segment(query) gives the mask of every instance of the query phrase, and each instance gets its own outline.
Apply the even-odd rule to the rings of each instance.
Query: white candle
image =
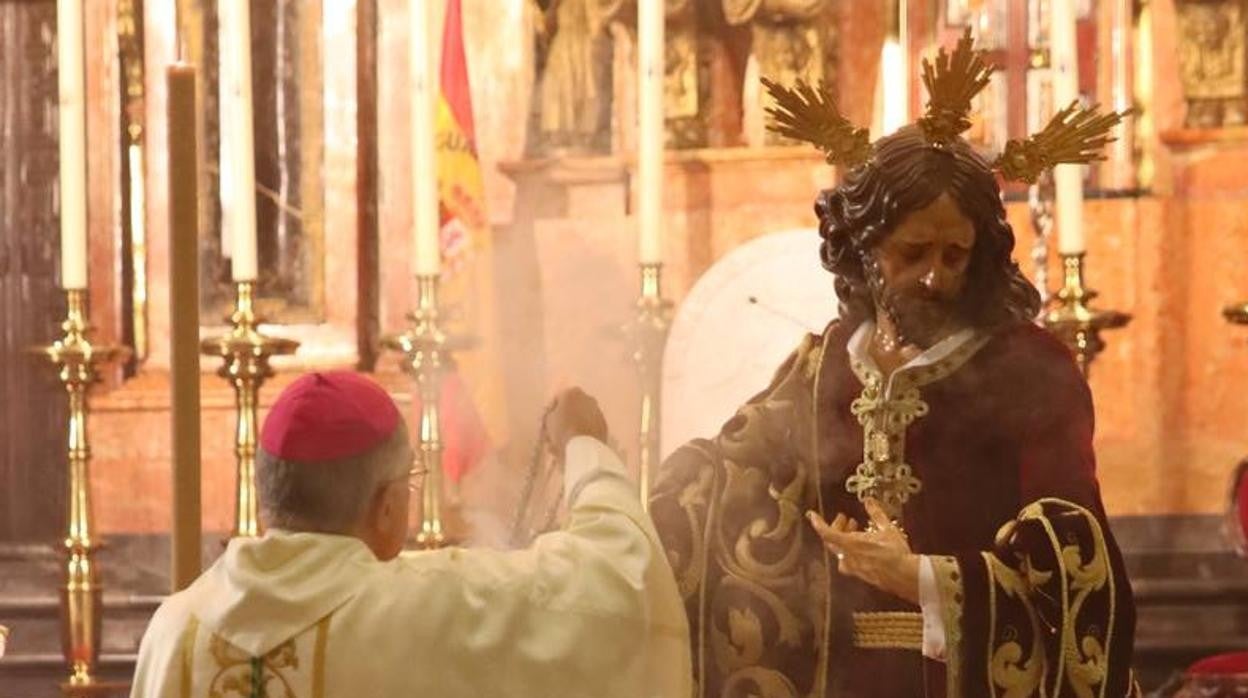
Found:
[[[435,141],[435,110],[438,85],[434,59],[433,39],[429,12],[433,3],[428,0],[410,0],[410,15],[409,36],[412,119],[411,141],[412,163],[411,171],[415,271],[416,276],[437,276],[440,269],[440,224]]]
[[[251,80],[251,42],[249,0],[220,0],[218,7],[220,71],[219,84],[221,146],[220,151],[221,191],[224,233],[229,237],[232,274],[234,281],[254,281],[257,277],[257,254],[253,106]]]
[[[1063,109],[1079,98],[1078,79],[1078,53],[1076,35],[1076,15],[1075,0],[1051,0],[1050,31],[1050,57],[1055,109]],[[1054,170],[1056,220],[1059,252],[1064,255],[1081,253],[1086,249],[1082,226],[1083,188],[1083,166],[1076,164],[1058,165]]]
[[[889,35],[885,41],[881,55],[880,79],[882,83],[882,121],[880,135],[890,135],[906,125],[909,120],[909,63],[908,24],[907,20],[908,4],[905,0],[896,0],[893,10],[895,14]]]
[[[664,92],[665,0],[639,0],[638,16],[639,38],[639,74],[638,94],[639,124],[637,165],[638,191],[639,259],[642,264],[657,264],[662,262],[662,208],[664,143],[665,137],[664,108]]]
[[[87,285],[86,144],[84,54],[84,21],[82,0],[57,0],[59,150],[61,253],[61,282],[64,289],[85,289]]]

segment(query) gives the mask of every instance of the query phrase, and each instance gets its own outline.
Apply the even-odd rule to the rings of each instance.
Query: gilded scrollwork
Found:
[[[1115,591],[1108,547],[1099,522],[1091,512],[1064,500],[1045,498],[1024,507],[1018,518],[1004,526],[998,536],[997,553],[984,553],[991,595],[990,669],[995,689],[1003,696],[1059,695],[1100,696],[1108,675],[1108,659],[1114,639]],[[1030,627],[1025,635],[1019,628],[1024,618]]]
[[[253,695],[252,686],[258,684],[261,688],[261,694],[275,698],[295,698],[296,694],[289,673],[298,671],[300,664],[293,639],[282,644],[262,657],[254,659],[216,634],[210,639],[210,654],[216,666],[216,672],[210,681],[209,694],[212,698],[227,698],[233,694],[242,698]]]
[[[716,439],[689,444],[668,461],[653,491],[651,514],[679,526],[679,531],[666,528],[665,545],[689,611],[702,696],[756,695],[794,698],[811,694],[816,676],[792,672],[791,657],[818,657],[825,649],[824,609],[830,573],[817,541],[804,523],[803,512],[818,505],[811,472],[813,436],[807,415],[812,408],[810,386],[821,345],[811,336],[777,374],[771,387],[736,413]]]

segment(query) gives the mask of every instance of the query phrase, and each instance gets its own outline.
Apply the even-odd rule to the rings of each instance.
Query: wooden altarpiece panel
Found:
[[[64,444],[65,400],[52,368],[26,352],[27,348],[54,340],[65,309],[58,276],[59,243],[57,74],[56,59],[56,5],[53,1],[0,0],[0,544],[54,542],[63,526],[66,461]]]

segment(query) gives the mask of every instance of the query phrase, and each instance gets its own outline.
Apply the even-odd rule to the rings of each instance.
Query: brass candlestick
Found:
[[[257,417],[258,392],[263,382],[274,374],[268,360],[273,356],[293,354],[299,346],[298,341],[268,336],[259,331],[260,320],[254,310],[254,281],[238,281],[235,309],[228,318],[231,328],[225,335],[203,340],[200,347],[201,354],[223,358],[223,364],[217,374],[231,383],[235,393],[237,410],[235,449],[237,468],[234,527],[229,537],[253,537],[260,535],[260,528],[255,477],[255,458],[258,438]]]
[[[669,327],[672,304],[663,298],[661,292],[662,263],[641,263],[640,292],[636,305],[636,315],[629,329],[634,343],[633,358],[638,367],[641,391],[639,431],[639,472],[640,494],[643,507],[648,509],[648,497],[652,474],[659,460],[661,370],[663,351]]]
[[[90,452],[87,430],[88,405],[87,394],[91,386],[99,380],[97,366],[124,359],[130,354],[126,347],[93,345],[90,341],[86,289],[66,289],[67,315],[61,325],[64,335],[49,345],[38,347],[34,350],[55,365],[68,397],[67,451],[69,471],[67,532],[63,543],[67,554],[64,585],[60,591],[61,626],[63,653],[70,670],[68,681],[62,686],[68,694],[99,685],[95,672],[99,654],[101,633],[102,588],[93,554],[101,546],[94,536],[89,471]]]
[[[441,313],[438,296],[440,276],[434,275],[417,275],[417,309],[408,316],[411,325],[406,332],[383,338],[383,346],[405,355],[404,370],[414,376],[421,402],[418,455],[421,465],[428,473],[422,496],[422,522],[416,541],[422,548],[433,549],[447,545],[447,538],[441,514],[442,470],[442,446],[439,400],[443,375],[450,367],[452,351],[466,348],[469,342],[466,338],[448,336],[441,326]]]
[[[1248,325],[1248,300],[1244,302],[1226,307],[1223,311],[1224,317],[1233,324]]]
[[[1098,294],[1084,285],[1085,252],[1063,254],[1064,282],[1054,301],[1052,309],[1044,315],[1043,324],[1072,349],[1080,369],[1087,378],[1091,363],[1106,346],[1100,335],[1102,331],[1123,327],[1132,319],[1129,314],[1114,310],[1093,310],[1089,305]]]

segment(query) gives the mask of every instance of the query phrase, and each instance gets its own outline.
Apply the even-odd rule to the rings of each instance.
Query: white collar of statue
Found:
[[[869,353],[869,345],[877,327],[873,320],[866,320],[858,327],[846,345],[851,368],[863,386],[860,396],[852,402],[851,411],[863,429],[863,459],[846,482],[846,489],[861,499],[876,497],[891,518],[899,520],[906,501],[921,490],[922,484],[904,458],[906,430],[913,421],[928,414],[929,407],[921,398],[919,388],[946,377],[958,369],[988,341],[990,335],[972,328],[959,330],[937,343],[892,372],[886,379]]]

